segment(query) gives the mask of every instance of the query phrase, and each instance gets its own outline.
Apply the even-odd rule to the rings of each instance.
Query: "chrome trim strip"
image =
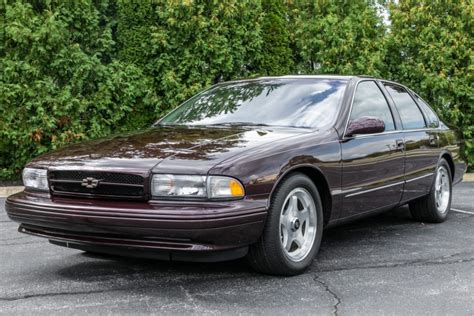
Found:
[[[386,188],[398,185],[404,184],[406,182],[404,181],[401,181],[391,184],[378,187],[366,190],[353,193],[349,194],[348,194],[344,197],[346,198],[363,194],[375,191]]]
[[[344,194],[351,192],[357,191],[363,189],[360,187],[356,187],[358,188],[354,188],[346,190],[345,191],[341,189],[336,189],[331,191],[331,194],[332,196]]]
[[[401,130],[394,130],[380,133],[368,134],[358,135],[352,136],[352,138],[357,139],[361,138],[365,138],[375,136],[391,134],[402,133],[421,132],[425,131],[426,132],[433,132],[437,130],[439,130],[439,128],[425,128],[421,129],[417,129]]]
[[[427,177],[434,175],[434,173],[431,173],[421,176],[413,178],[409,180],[404,181],[407,183],[411,182]]]
[[[401,130],[395,130],[386,132],[379,133],[367,134],[363,134],[352,136],[355,139],[360,139],[376,136],[380,136],[392,134],[400,133],[404,132]]]
[[[344,194],[348,193],[350,194],[345,195],[345,198],[367,193],[394,186],[402,184],[408,183],[422,179],[434,175],[434,173],[430,173],[425,175],[421,176],[408,180],[401,181],[391,184],[378,187],[361,191],[352,193],[349,193],[355,191],[360,189],[360,187],[358,188],[354,188],[346,190],[334,190],[331,192],[333,196],[336,195]]]
[[[405,132],[412,132],[429,131],[436,131],[441,129],[438,127],[434,127],[432,128],[424,128],[416,129],[412,129],[402,130]]]

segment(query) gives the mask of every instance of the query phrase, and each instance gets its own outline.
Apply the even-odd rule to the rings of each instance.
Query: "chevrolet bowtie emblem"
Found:
[[[99,180],[92,177],[88,177],[84,179],[83,178],[81,185],[87,188],[96,188],[98,186],[99,182]]]

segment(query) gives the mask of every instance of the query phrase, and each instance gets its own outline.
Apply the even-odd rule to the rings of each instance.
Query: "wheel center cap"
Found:
[[[301,224],[300,223],[299,219],[295,218],[296,219],[293,219],[292,223],[292,227],[293,231],[295,231],[299,229]]]

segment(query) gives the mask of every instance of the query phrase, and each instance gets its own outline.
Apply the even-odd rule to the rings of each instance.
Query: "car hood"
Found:
[[[133,170],[148,171],[153,168],[158,172],[168,172],[194,174],[206,172],[216,164],[235,155],[263,144],[310,132],[308,129],[290,128],[256,127],[210,127],[158,126],[137,132],[118,135],[96,140],[88,141],[68,146],[41,156],[33,160],[28,166],[35,167],[44,167],[54,169],[86,169]]]

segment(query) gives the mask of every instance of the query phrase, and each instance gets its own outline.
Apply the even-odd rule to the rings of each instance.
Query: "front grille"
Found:
[[[91,197],[122,198],[145,199],[145,178],[140,175],[123,173],[92,171],[68,171],[63,170],[59,171],[49,171],[49,181],[52,193],[56,195],[84,196]]]
[[[144,178],[140,175],[120,173],[110,172],[83,171],[53,171],[49,173],[54,179],[73,180],[77,180],[81,181],[85,178],[90,177],[98,179],[102,179],[102,182],[118,183],[125,184],[133,184],[144,185]]]

